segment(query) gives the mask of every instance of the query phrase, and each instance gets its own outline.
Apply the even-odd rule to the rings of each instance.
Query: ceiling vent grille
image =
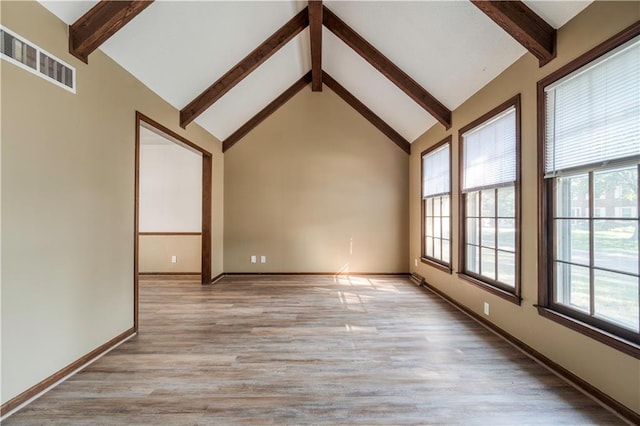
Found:
[[[4,27],[0,26],[0,57],[65,89],[75,94],[75,73],[75,69],[39,47]]]

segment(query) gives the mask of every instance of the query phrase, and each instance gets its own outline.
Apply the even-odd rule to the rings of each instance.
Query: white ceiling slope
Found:
[[[100,47],[104,52],[177,109],[181,109],[306,6],[307,1],[194,1],[160,0],[155,2]],[[454,109],[494,78],[527,51],[468,1],[348,1],[326,0],[325,5],[450,109]],[[308,29],[301,33],[198,117],[195,121],[222,141],[311,69]],[[413,141],[435,124],[436,120],[324,27],[323,32],[323,69],[409,141]],[[591,1],[525,1],[528,6],[555,28],[562,26],[587,6]],[[72,24],[98,1],[46,1],[40,2],[67,24]]]

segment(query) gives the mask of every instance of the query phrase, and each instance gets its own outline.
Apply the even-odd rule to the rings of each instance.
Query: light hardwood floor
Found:
[[[6,425],[61,424],[155,424],[395,424],[552,425],[623,424],[615,416],[446,303],[403,277],[248,276],[231,276],[212,286],[201,286],[195,278],[143,277],[140,282],[140,334],[6,420]]]

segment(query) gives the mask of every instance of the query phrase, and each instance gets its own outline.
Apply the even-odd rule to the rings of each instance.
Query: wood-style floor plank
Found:
[[[136,336],[6,420],[5,425],[68,424],[92,425],[299,424],[390,424],[553,425],[622,424],[621,420],[479,325],[424,289],[418,288],[406,277],[230,276],[211,286],[201,286],[196,278],[144,277],[140,281],[140,334]]]

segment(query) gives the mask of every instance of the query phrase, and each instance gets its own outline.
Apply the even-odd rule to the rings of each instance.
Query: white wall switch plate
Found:
[[[414,264],[417,268],[418,264],[418,260],[416,257],[414,260]]]
[[[484,303],[484,314],[488,316],[489,316],[490,308],[489,303],[485,302]]]
[[[171,256],[171,263],[177,263],[177,256],[173,255],[175,256]]]
[[[267,263],[266,262],[266,256],[261,256],[261,258],[260,262],[263,264]]]
[[[250,260],[251,263],[253,264],[257,263],[257,257],[255,255],[251,255]]]

